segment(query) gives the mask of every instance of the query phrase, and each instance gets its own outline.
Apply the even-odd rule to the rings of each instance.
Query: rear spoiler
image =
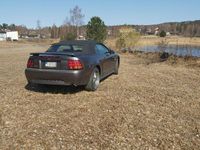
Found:
[[[51,52],[47,52],[45,53],[30,53],[31,56],[35,56],[44,55],[56,55],[69,56],[73,56],[71,57],[75,56],[74,53],[66,52],[68,53],[59,53]]]

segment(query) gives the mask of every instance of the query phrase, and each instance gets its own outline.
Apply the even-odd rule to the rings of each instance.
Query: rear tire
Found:
[[[31,89],[38,89],[47,87],[49,85],[41,84],[33,83],[29,81],[28,82],[27,86]]]
[[[33,88],[38,87],[38,84],[33,83],[29,81],[28,80],[28,85],[27,83],[28,87]]]
[[[32,82],[28,81],[27,85],[30,87],[34,86],[34,84]]]
[[[93,91],[97,90],[98,87],[100,83],[100,72],[98,68],[95,68],[92,73],[90,77],[89,81],[85,88],[87,91]]]

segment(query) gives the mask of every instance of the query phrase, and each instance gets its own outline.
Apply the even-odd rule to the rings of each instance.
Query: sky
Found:
[[[5,23],[11,24],[24,25],[30,28],[36,28],[37,24],[37,20],[40,20],[42,27],[47,26],[51,26],[55,23],[57,26],[62,25],[66,17],[69,16],[69,11],[77,5],[82,9],[82,12],[85,16],[84,21],[86,25],[92,16],[98,16],[102,18],[106,25],[133,24],[141,24],[139,25],[154,24],[168,22],[195,20],[200,20],[200,0],[5,0],[0,2],[0,24]]]

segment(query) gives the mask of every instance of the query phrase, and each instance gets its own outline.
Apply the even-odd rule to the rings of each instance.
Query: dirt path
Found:
[[[29,53],[35,51],[43,51],[49,46],[27,45],[13,48],[12,47],[4,48],[0,47],[0,149],[90,149],[182,149],[199,149],[200,143],[200,69],[196,68],[190,68],[180,65],[176,66],[172,66],[165,63],[157,63],[146,65],[143,59],[128,55],[122,55],[121,59],[120,74],[111,76],[102,82],[97,92],[88,92],[84,91],[80,88],[77,89],[69,87],[42,87],[30,90],[26,89],[26,82],[24,74],[27,58]]]

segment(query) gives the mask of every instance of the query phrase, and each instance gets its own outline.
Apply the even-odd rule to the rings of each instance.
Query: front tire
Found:
[[[118,58],[115,63],[115,67],[114,72],[115,75],[118,75],[119,71],[118,72],[119,68],[119,63]]]
[[[98,87],[100,83],[100,73],[98,68],[95,68],[92,73],[90,77],[89,81],[85,88],[87,91],[93,91],[97,90]]]

